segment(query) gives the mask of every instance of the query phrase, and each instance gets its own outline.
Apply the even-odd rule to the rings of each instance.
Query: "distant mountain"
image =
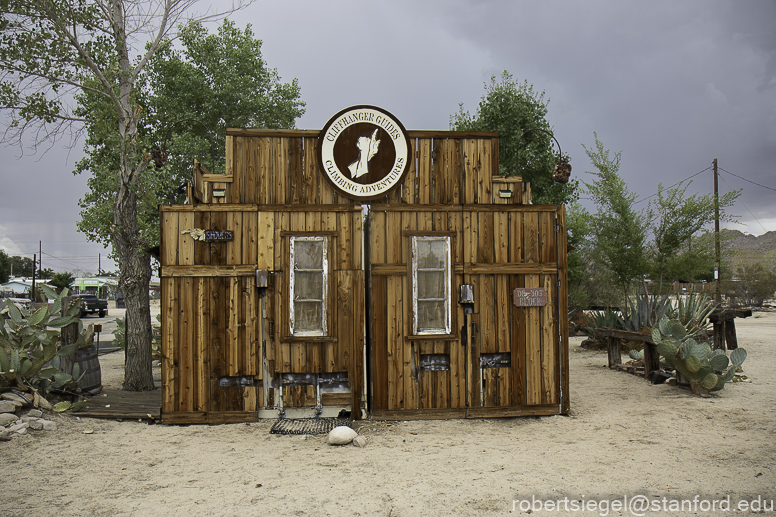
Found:
[[[745,252],[753,252],[757,254],[764,254],[776,250],[776,231],[771,231],[759,236],[755,236],[743,233],[737,230],[722,230],[726,237],[723,241],[723,245],[728,248],[736,251]]]

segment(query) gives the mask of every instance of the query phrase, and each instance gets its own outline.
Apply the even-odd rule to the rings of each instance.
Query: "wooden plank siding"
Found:
[[[196,163],[188,204],[161,207],[162,365],[162,419],[170,423],[218,423],[256,420],[264,398],[264,356],[272,378],[284,373],[348,373],[350,394],[324,396],[323,405],[350,404],[353,416],[359,418],[363,400],[375,418],[446,418],[559,414],[569,412],[566,230],[563,206],[530,204],[530,186],[517,177],[499,177],[497,132],[407,131],[412,152],[409,170],[400,187],[365,206],[336,192],[322,177],[318,162],[318,130],[227,129],[226,174],[212,174]],[[291,336],[289,301],[291,237],[324,235],[329,245],[328,335],[317,337]],[[413,335],[412,235],[450,235],[450,335]],[[518,287],[545,287],[549,300],[545,307],[515,307],[511,292]],[[313,386],[287,386],[284,390],[284,407],[308,407],[316,404]],[[233,239],[225,242],[199,242],[183,231],[195,229],[232,230]],[[472,284],[475,295],[473,314],[466,314],[458,301],[459,285]],[[449,370],[421,370],[421,358],[432,355],[449,357]],[[269,270],[269,284],[264,299],[266,318],[261,313],[262,301],[254,276],[257,269]],[[480,368],[482,354],[503,354],[510,362],[495,368]],[[256,385],[220,387],[219,378],[251,377]],[[267,392],[271,404],[278,404],[278,389]],[[365,345],[369,364],[364,364]]]
[[[262,348],[259,337],[262,324],[271,374],[347,372],[352,392],[347,397],[329,395],[323,398],[323,404],[353,404],[360,408],[362,398],[365,295],[361,245],[354,245],[362,230],[362,213],[360,205],[341,205],[328,211],[319,205],[304,211],[290,211],[287,206],[210,204],[161,207],[163,229],[161,277],[164,308],[162,315],[162,359],[163,421],[170,423],[212,423],[256,420],[263,399]],[[289,336],[287,299],[288,281],[288,248],[290,235],[325,234],[329,240],[330,270],[329,338],[300,339]],[[286,387],[284,400],[286,407],[315,406],[315,388],[309,386]],[[271,336],[260,312],[261,301],[255,279],[256,269],[269,269],[270,276],[266,299],[267,319],[274,332]],[[233,231],[233,240],[222,242],[195,241],[187,231],[195,228]],[[250,377],[256,385],[220,387],[218,380],[224,377]]]
[[[559,263],[560,229],[565,221],[562,206],[506,205],[497,211],[486,205],[473,205],[438,207],[432,212],[400,205],[383,204],[371,206],[369,221],[373,315],[372,320],[373,396],[372,413],[375,418],[413,418],[418,411],[433,410],[429,415],[483,416],[488,414],[474,408],[513,408],[508,414],[545,414],[552,404],[560,414],[561,389],[567,370],[559,362],[568,356],[559,357],[567,343],[561,338],[564,328],[557,315],[565,313],[565,263]],[[454,337],[412,336],[411,270],[408,265],[411,236],[426,233],[449,232],[452,236],[452,326]],[[464,348],[460,330],[465,320],[463,310],[457,302],[458,286],[465,283],[473,285],[475,294],[474,314],[468,317],[472,341],[470,350]],[[545,307],[515,307],[511,292],[517,287],[544,287],[549,295]],[[448,354],[451,368],[445,371],[419,371],[420,356],[426,354]],[[480,356],[495,353],[508,354],[511,362],[503,367],[480,369]],[[452,413],[436,413],[444,409]]]

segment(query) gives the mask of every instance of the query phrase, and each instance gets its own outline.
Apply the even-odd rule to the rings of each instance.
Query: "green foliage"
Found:
[[[684,326],[679,320],[664,318],[652,330],[652,340],[657,346],[658,353],[662,356],[669,367],[673,368],[688,380],[694,393],[700,394],[717,391],[724,388],[725,383],[733,379],[737,367],[741,366],[746,358],[746,351],[740,348],[733,351],[729,360],[722,349],[712,350],[707,343],[698,342],[687,334]]]
[[[622,318],[623,329],[634,332],[639,332],[643,327],[652,328],[654,324],[665,316],[666,312],[671,309],[671,302],[667,296],[650,295],[642,292],[628,298]]]
[[[626,184],[619,174],[621,154],[617,153],[612,156],[595,134],[595,148],[583,147],[597,170],[591,173],[595,178],[591,183],[584,182],[584,191],[596,205],[596,212],[592,215],[581,209],[570,210],[569,220],[575,223],[574,231],[580,230],[580,243],[575,243],[583,271],[577,278],[600,277],[607,272],[626,296],[633,284],[649,274],[658,284],[657,292],[663,294],[663,281],[688,281],[711,280],[715,263],[713,235],[703,230],[714,218],[715,203],[712,195],[686,195],[689,183],[668,189],[659,184],[656,199],[646,209],[636,210],[636,194],[629,192]],[[734,221],[735,217],[725,213],[725,209],[733,204],[741,192],[736,191],[722,195],[719,201],[721,221]],[[570,276],[570,297],[578,289],[584,294],[594,292],[594,287],[581,281],[576,287]]]
[[[242,31],[226,19],[214,35],[198,23],[189,24],[181,33],[181,49],[172,46],[172,42],[165,42],[152,57],[144,74],[140,76],[133,95],[143,108],[138,123],[138,152],[151,153],[155,147],[164,147],[168,159],[163,167],[149,167],[143,172],[137,185],[138,217],[142,237],[148,248],[159,244],[159,205],[184,203],[185,184],[191,181],[193,159],[200,160],[212,173],[223,173],[225,169],[225,131],[227,127],[294,128],[296,119],[304,113],[304,104],[300,99],[300,88],[295,78],[289,83],[281,82],[277,71],[268,67],[261,54],[261,40],[255,39],[250,26]],[[113,203],[119,186],[115,171],[120,159],[114,129],[117,122],[114,111],[103,96],[88,92],[78,96],[80,105],[78,112],[93,121],[87,129],[86,157],[78,163],[76,173],[91,173],[88,183],[89,190],[80,201],[82,219],[77,226],[92,239],[108,244],[111,240],[113,221]]]
[[[68,272],[60,272],[53,275],[51,279],[48,283],[56,288],[58,293],[71,285],[75,279],[72,273]]]
[[[83,128],[87,134],[87,157],[94,162],[87,167],[81,162],[77,170],[91,170],[96,176],[88,188],[99,193],[94,198],[87,196],[81,203],[95,206],[96,218],[78,225],[90,239],[112,244],[120,269],[119,288],[132,303],[128,305],[139,321],[145,321],[142,312],[147,311],[147,286],[151,276],[150,251],[157,231],[147,224],[148,212],[157,208],[158,198],[169,192],[162,179],[157,185],[147,172],[151,154],[146,152],[151,132],[144,132],[140,118],[147,111],[142,103],[143,85],[137,82],[167,37],[177,37],[176,29],[196,0],[169,0],[165,2],[114,0],[108,3],[72,0],[12,2],[3,0],[0,22],[0,108],[6,111],[9,122],[1,137],[3,141],[21,145],[25,136],[33,138],[33,147],[67,134],[76,135]],[[154,388],[150,365],[150,329],[146,325],[130,337],[139,353],[127,365],[125,388],[141,390]],[[196,19],[213,21],[225,13],[209,11]],[[245,1],[229,2],[228,13],[244,7]],[[148,42],[143,52],[132,46],[138,42]]]
[[[656,199],[650,203],[650,214],[655,217],[651,229],[653,237],[649,255],[650,263],[650,274],[661,286],[664,279],[669,281],[682,280],[689,282],[698,280],[714,264],[714,247],[698,242],[697,236],[705,226],[714,221],[715,215],[715,200],[713,194],[686,196],[686,191],[691,182],[680,184],[674,188],[664,189],[663,184],[659,184]],[[733,221],[734,217],[726,214],[725,208],[732,206],[740,194],[740,190],[726,193],[719,197],[720,221]]]
[[[728,280],[724,282],[724,289],[725,293],[728,297],[732,298],[735,305],[753,307],[761,307],[765,300],[773,298],[776,293],[776,273],[763,266],[759,261],[752,263],[742,263],[737,265],[735,269],[735,280]]]
[[[583,147],[597,170],[589,173],[597,178],[591,183],[584,182],[585,191],[596,205],[597,211],[591,216],[592,236],[592,257],[595,262],[601,264],[611,271],[623,292],[627,293],[629,287],[634,280],[641,279],[648,269],[648,264],[645,257],[645,250],[649,217],[647,213],[634,210],[633,205],[637,194],[629,192],[627,186],[618,173],[620,165],[621,153],[617,153],[612,157],[595,134],[595,149]]]
[[[0,249],[0,284],[5,283],[9,281],[10,273],[10,257],[6,254],[4,250]]]
[[[627,299],[626,307],[622,312],[608,308],[604,311],[591,311],[587,314],[588,326],[582,330],[589,336],[597,338],[596,329],[602,328],[623,330],[633,332],[641,332],[646,328],[654,330],[656,322],[665,321],[667,318],[678,323],[679,327],[674,328],[677,335],[694,338],[705,332],[708,326],[708,317],[717,305],[712,300],[703,295],[676,296],[675,300],[667,296],[651,295],[643,293],[639,293]]]
[[[123,350],[126,350],[126,318],[116,318],[116,329],[112,330],[113,340],[113,344]]]
[[[608,307],[606,310],[600,311],[592,311],[586,314],[589,325],[582,330],[591,337],[598,337],[596,334],[596,329],[623,329],[623,324],[622,317],[620,313]]]
[[[9,281],[12,272],[14,277],[31,277],[33,270],[33,262],[31,258],[18,256],[8,256],[4,250],[0,249],[0,283],[5,283]]]
[[[690,295],[684,296],[676,295],[676,306],[670,308],[667,314],[670,318],[679,320],[684,327],[687,334],[691,337],[695,337],[705,332],[708,325],[708,317],[716,307],[716,302],[706,296],[701,294],[691,293]]]
[[[34,311],[29,311],[11,303],[7,304],[9,316],[6,327],[0,327],[0,386],[47,391],[73,388],[80,375],[76,365],[72,374],[61,372],[59,366],[59,357],[74,355],[78,349],[88,346],[87,337],[78,318],[79,306],[74,306],[67,310],[64,316],[56,316],[61,310],[64,297],[68,295],[67,288],[59,296],[49,287],[43,286],[47,296],[55,300],[50,308],[47,304]],[[59,347],[60,329],[73,323],[78,323],[80,334],[77,342],[66,347]]]
[[[499,131],[499,158],[500,174],[507,176],[518,175],[531,184],[533,201],[537,203],[562,204],[578,199],[578,183],[575,179],[566,184],[554,183],[550,177],[559,156],[549,135],[542,131],[531,131],[525,134],[527,130],[537,128],[551,133],[551,127],[546,119],[548,102],[544,98],[544,92],[539,93],[526,81],[519,83],[505,70],[498,81],[494,75],[489,84],[485,84],[485,93],[480,100],[476,114],[472,115],[459,104],[459,111],[450,117],[450,128],[459,131]],[[518,140],[520,140],[519,163],[515,164]]]

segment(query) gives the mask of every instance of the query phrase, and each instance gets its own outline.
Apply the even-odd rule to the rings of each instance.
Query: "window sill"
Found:
[[[325,336],[282,336],[278,339],[282,342],[294,343],[313,342],[321,343],[324,342],[337,342],[337,337]]]
[[[460,336],[456,334],[426,334],[422,335],[416,335],[406,336],[406,339],[411,341],[422,340],[447,340],[445,341],[455,340],[459,339]]]

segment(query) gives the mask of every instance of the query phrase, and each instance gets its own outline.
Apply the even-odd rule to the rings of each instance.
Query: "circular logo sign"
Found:
[[[320,166],[324,176],[336,191],[351,199],[368,200],[382,197],[400,185],[410,165],[411,146],[405,129],[401,123],[387,111],[375,106],[353,106],[340,112],[329,120],[320,134],[318,145]]]

